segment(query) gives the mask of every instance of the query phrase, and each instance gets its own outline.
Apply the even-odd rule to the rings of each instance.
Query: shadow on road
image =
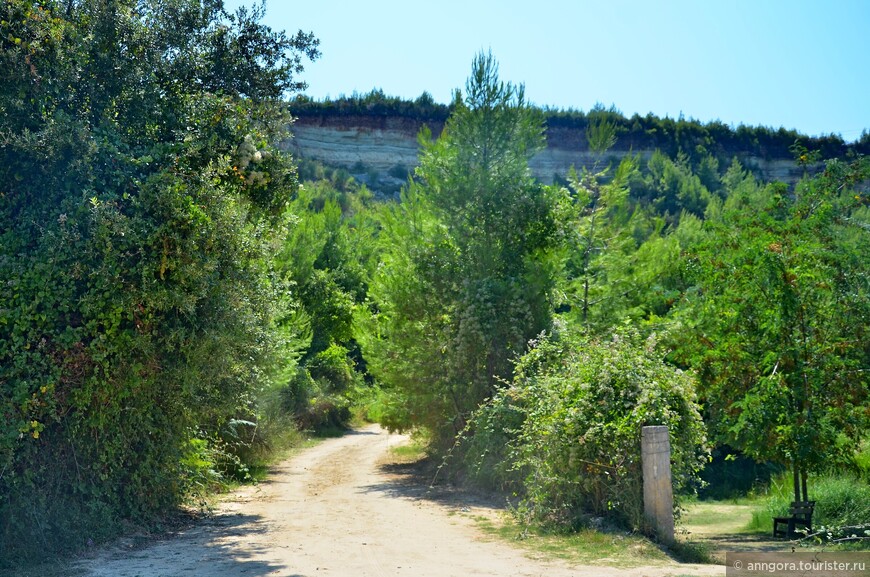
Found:
[[[765,552],[793,550],[791,542],[774,540],[769,537],[762,535],[728,534],[723,533],[718,535],[708,535],[698,536],[692,539],[708,546],[711,557],[720,562],[724,563],[726,553],[735,551],[744,552]]]
[[[375,430],[367,429],[350,429],[345,432],[345,435],[350,436],[357,436],[361,435],[366,436],[375,436],[381,433]]]
[[[386,463],[377,467],[384,477],[384,482],[360,487],[360,493],[382,493],[390,497],[417,501],[421,500],[436,503],[448,509],[459,511],[471,507],[499,512],[504,510],[507,502],[505,497],[479,492],[449,481],[438,480],[441,475],[434,474],[436,469],[426,460],[409,463]]]
[[[260,516],[229,513],[217,515],[157,540],[137,538],[123,538],[111,549],[104,552],[96,559],[85,560],[80,564],[84,570],[83,577],[175,577],[182,575],[193,577],[268,577],[288,568],[284,565],[264,560],[275,547],[281,545],[256,536],[266,534],[267,529]],[[288,577],[305,577],[301,575],[288,575]]]

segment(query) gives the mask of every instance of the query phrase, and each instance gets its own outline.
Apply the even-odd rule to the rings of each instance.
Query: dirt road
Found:
[[[380,464],[391,446],[405,441],[404,437],[388,434],[374,426],[335,439],[330,439],[293,457],[275,470],[266,483],[244,489],[224,499],[212,518],[167,540],[136,550],[126,550],[121,544],[81,563],[87,577],[377,577],[398,575],[412,577],[521,576],[568,577],[622,575],[724,575],[724,567],[681,565],[623,570],[598,567],[573,567],[560,562],[533,560],[503,541],[486,540],[471,518],[476,506],[422,498],[420,488],[410,487]]]

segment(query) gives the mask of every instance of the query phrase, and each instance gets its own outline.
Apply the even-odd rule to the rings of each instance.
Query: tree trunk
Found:
[[[793,472],[794,498],[795,503],[801,501],[800,480],[800,472],[798,462],[794,460],[793,467]]]
[[[807,479],[807,475],[806,470],[801,470],[801,480],[803,500],[804,502],[808,502]]]

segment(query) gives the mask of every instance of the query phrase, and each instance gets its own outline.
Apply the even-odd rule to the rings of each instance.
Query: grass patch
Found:
[[[760,509],[764,504],[766,499],[758,497],[748,497],[740,499],[731,499],[724,501],[705,500],[701,501],[694,500],[684,504],[684,511],[677,523],[677,532],[694,537],[703,538],[719,536],[751,535],[759,532],[770,532],[770,526],[765,527],[763,531],[759,529],[765,525],[756,523],[756,517]]]
[[[428,457],[427,449],[430,442],[421,433],[414,433],[409,442],[390,447],[390,462],[397,464],[406,464],[415,463]]]
[[[721,501],[707,500],[693,500],[684,504],[683,514],[676,524],[677,544],[670,549],[673,557],[683,562],[696,563],[723,563],[725,552],[730,551],[759,550],[775,550],[782,547],[783,543],[772,539],[770,526],[764,526],[763,530],[752,527],[759,507],[763,506],[764,498],[753,496],[751,497]]]
[[[670,564],[673,560],[658,546],[647,538],[635,534],[618,531],[605,531],[587,528],[571,533],[551,531],[538,527],[529,527],[521,525],[511,518],[495,521],[486,517],[475,517],[478,527],[487,535],[519,546],[534,557],[561,559],[573,564],[631,568],[642,566],[662,566]]]
[[[773,523],[773,517],[779,515],[774,513],[765,505],[761,505],[752,512],[752,517],[750,522],[746,527],[748,531],[755,533],[768,533],[772,531]]]

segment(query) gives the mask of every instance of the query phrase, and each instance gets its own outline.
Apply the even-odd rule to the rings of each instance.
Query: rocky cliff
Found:
[[[299,117],[292,127],[293,137],[287,146],[299,157],[318,161],[327,165],[346,169],[375,189],[383,188],[395,190],[405,179],[406,173],[416,165],[419,147],[417,136],[424,124],[428,124],[433,135],[438,135],[444,126],[439,120],[427,123],[406,117],[376,115],[332,116],[324,115]],[[557,177],[564,177],[571,167],[591,167],[594,160],[586,142],[585,131],[579,128],[557,126],[547,128],[547,147],[531,160],[530,167],[534,175],[543,182],[550,183]],[[742,164],[764,180],[776,180],[793,183],[802,175],[802,169],[793,160],[786,158],[762,158],[748,154],[736,153]],[[623,140],[618,141],[609,154],[612,160],[631,152],[647,159],[655,150],[649,148],[639,148]]]

